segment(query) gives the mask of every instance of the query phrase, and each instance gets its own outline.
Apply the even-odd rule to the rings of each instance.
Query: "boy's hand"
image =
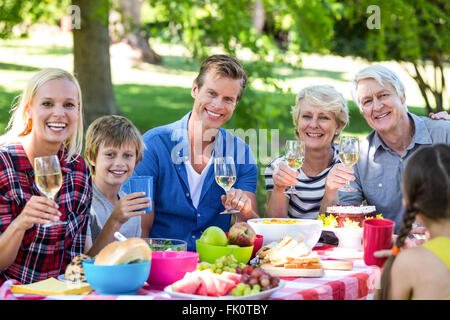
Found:
[[[128,221],[131,217],[138,216],[145,214],[146,210],[143,210],[150,206],[150,198],[146,197],[144,192],[135,192],[137,193],[132,193],[125,196],[120,199],[118,204],[116,205],[111,214],[111,218],[118,222],[121,225]]]

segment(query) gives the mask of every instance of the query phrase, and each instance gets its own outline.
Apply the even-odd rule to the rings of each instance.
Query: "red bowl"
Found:
[[[255,241],[253,245],[253,249],[252,254],[250,260],[251,260],[255,257],[258,250],[262,247],[263,241],[263,236],[258,234],[257,233]],[[228,237],[228,232],[225,232],[227,237]]]

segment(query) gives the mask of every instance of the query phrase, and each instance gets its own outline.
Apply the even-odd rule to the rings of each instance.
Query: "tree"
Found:
[[[118,38],[123,38],[130,47],[139,52],[139,61],[154,64],[162,64],[162,57],[155,52],[149,45],[149,37],[148,33],[142,25],[141,22],[141,17],[142,5],[145,0],[120,0],[119,6],[122,13],[123,13],[121,31]]]
[[[450,5],[448,1],[442,0],[397,0],[385,1],[361,0],[357,2],[347,0],[342,2],[335,12],[335,20],[334,24],[335,36],[332,42],[331,49],[332,53],[344,56],[359,56],[371,61],[394,60],[401,63],[403,67],[417,83],[425,102],[427,112],[438,112],[444,110],[445,105],[449,101],[445,97],[446,92],[445,69],[449,67],[450,44],[450,27],[449,23],[450,11]],[[372,28],[368,20],[373,14],[379,9],[379,26]]]
[[[285,0],[214,0],[175,0],[171,1],[161,0],[151,0],[150,5],[154,8],[159,8],[158,21],[169,21],[170,39],[179,38],[192,54],[193,57],[201,60],[213,52],[213,46],[221,48],[223,52],[234,55],[244,48],[252,52],[251,62],[245,61],[245,68],[249,76],[249,84],[237,109],[234,116],[228,125],[239,128],[280,128],[282,124],[281,118],[290,117],[288,106],[279,106],[275,100],[271,98],[269,94],[260,94],[251,86],[255,79],[262,79],[267,87],[279,93],[284,93],[288,91],[278,86],[274,69],[277,65],[289,63],[286,58],[286,49],[298,55],[303,52],[324,52],[330,42],[332,34],[332,0],[301,1]],[[283,46],[279,46],[279,41],[273,33],[261,32],[261,27],[257,28],[257,21],[272,24],[274,29],[287,35]],[[259,16],[256,20],[255,10],[258,14],[265,13],[264,17]]]
[[[109,114],[121,114],[115,99],[111,76],[110,58],[109,49],[110,41],[108,31],[108,18],[111,4],[109,0],[73,0],[72,5],[79,9],[75,14],[81,14],[80,26],[73,29],[74,74],[79,81],[83,96],[83,102],[86,127],[99,116]],[[0,0],[0,38],[6,38],[12,35],[13,27],[20,26],[22,34],[26,35],[29,26],[39,21],[47,21],[57,20],[67,14],[66,10],[72,3],[68,0],[42,1],[38,0],[22,1],[18,0]]]
[[[72,3],[80,8],[81,18],[81,24],[79,29],[73,29],[74,74],[79,81],[83,96],[83,104],[85,112],[85,120],[86,126],[100,116],[110,114],[121,114],[115,99],[111,77],[110,56],[109,51],[110,41],[108,27],[109,5],[109,1],[105,0],[73,0]]]

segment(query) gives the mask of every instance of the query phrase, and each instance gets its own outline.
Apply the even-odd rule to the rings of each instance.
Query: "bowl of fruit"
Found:
[[[247,263],[251,259],[256,239],[256,234],[251,226],[244,222],[240,222],[234,224],[229,230],[227,234],[220,228],[216,226],[212,226],[207,228],[196,242],[196,250],[199,254],[199,259],[206,262],[213,263],[220,257],[230,255],[234,256],[238,262]]]

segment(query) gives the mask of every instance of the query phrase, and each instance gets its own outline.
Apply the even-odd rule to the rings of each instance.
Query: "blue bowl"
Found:
[[[148,279],[151,267],[151,261],[136,263],[107,266],[94,264],[95,259],[83,261],[82,264],[87,281],[92,288],[102,295],[135,295],[137,290],[141,288],[147,279]]]

